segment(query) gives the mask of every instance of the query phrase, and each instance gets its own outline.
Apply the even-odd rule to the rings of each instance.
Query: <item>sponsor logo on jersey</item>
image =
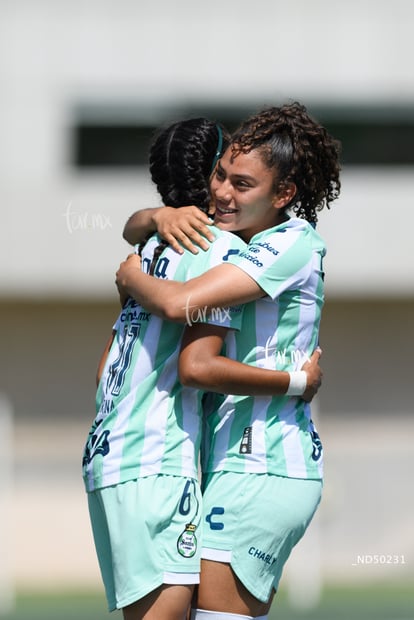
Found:
[[[167,271],[171,261],[168,257],[164,256],[160,256],[157,260],[154,269],[153,275],[161,279],[168,279]],[[146,273],[150,273],[151,267],[153,260],[153,255],[151,258],[147,257],[142,257],[142,270]]]
[[[250,252],[255,251],[251,249],[253,248],[249,248],[249,253],[245,252],[241,252],[240,254],[240,258],[243,258],[251,262],[258,267],[263,267],[263,263],[257,259],[258,258],[250,253]]]
[[[135,323],[139,322],[149,321],[151,314],[142,310],[135,309],[129,308],[122,312],[120,316],[120,320],[122,323],[126,322]]]
[[[238,249],[229,249],[227,253],[227,254],[224,255],[222,259],[223,262],[227,262],[228,261],[230,256],[234,255],[238,255],[240,252],[240,250]]]
[[[263,242],[255,244],[267,250],[273,254],[273,255],[277,256],[280,252],[277,250],[267,242]]]

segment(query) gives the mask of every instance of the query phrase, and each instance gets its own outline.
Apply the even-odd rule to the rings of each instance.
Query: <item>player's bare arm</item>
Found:
[[[196,324],[186,328],[184,333],[179,361],[179,376],[182,384],[193,388],[211,391],[219,393],[256,396],[267,395],[283,395],[287,393],[290,383],[290,372],[264,369],[248,365],[225,357],[220,354],[227,329],[219,326],[204,324]],[[306,386],[302,398],[309,402],[317,392],[321,384],[322,372],[319,362],[321,352],[319,348],[313,354],[308,362],[302,367],[306,374]]]
[[[132,214],[126,222],[123,232],[123,236],[126,241],[132,245],[138,244],[145,240],[147,236],[153,233],[157,230],[154,220],[154,216],[158,210],[162,209],[162,207],[150,208],[140,210]]]
[[[120,266],[116,275],[116,283],[120,292],[126,293],[135,299],[148,310],[166,320],[191,323],[199,310],[206,311],[216,308],[246,303],[261,298],[265,293],[251,277],[234,265],[222,264],[211,269],[202,275],[186,282],[166,281],[147,275],[141,271],[141,262],[138,255],[130,255]]]
[[[214,235],[210,228],[212,223],[208,216],[197,207],[193,206],[174,208],[166,206],[138,211],[129,218],[124,228],[123,236],[131,244],[141,243],[149,234],[156,232],[171,245],[175,251],[181,254],[184,247],[196,254],[199,248],[206,250],[214,239]]]

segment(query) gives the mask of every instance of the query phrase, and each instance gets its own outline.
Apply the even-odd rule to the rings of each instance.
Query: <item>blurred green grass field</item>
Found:
[[[414,587],[407,585],[402,586],[376,585],[375,587],[326,589],[323,594],[320,604],[309,611],[293,609],[283,591],[277,595],[268,620],[414,620]],[[15,610],[11,613],[0,615],[1,620],[50,620],[58,618],[60,620],[121,620],[122,616],[121,612],[107,613],[105,600],[102,593],[67,592],[60,594],[22,594],[17,596]]]

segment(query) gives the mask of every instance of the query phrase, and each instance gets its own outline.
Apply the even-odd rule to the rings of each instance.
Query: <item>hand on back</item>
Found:
[[[321,368],[319,364],[320,357],[323,351],[318,347],[313,353],[309,361],[305,362],[301,369],[307,373],[307,386],[305,391],[301,398],[307,402],[310,402],[318,391],[319,387],[321,386],[323,373]]]

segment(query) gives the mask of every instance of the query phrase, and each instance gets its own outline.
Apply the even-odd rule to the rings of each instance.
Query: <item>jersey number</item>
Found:
[[[140,327],[139,325],[130,325],[125,327],[123,339],[118,356],[111,365],[109,369],[106,388],[106,392],[114,396],[118,396],[121,390],[126,374],[131,362],[132,351],[134,343],[138,336]]]
[[[189,514],[191,507],[191,496],[190,487],[192,487],[194,492],[195,484],[193,480],[187,480],[181,498],[179,506],[179,511],[181,515],[185,516]]]

